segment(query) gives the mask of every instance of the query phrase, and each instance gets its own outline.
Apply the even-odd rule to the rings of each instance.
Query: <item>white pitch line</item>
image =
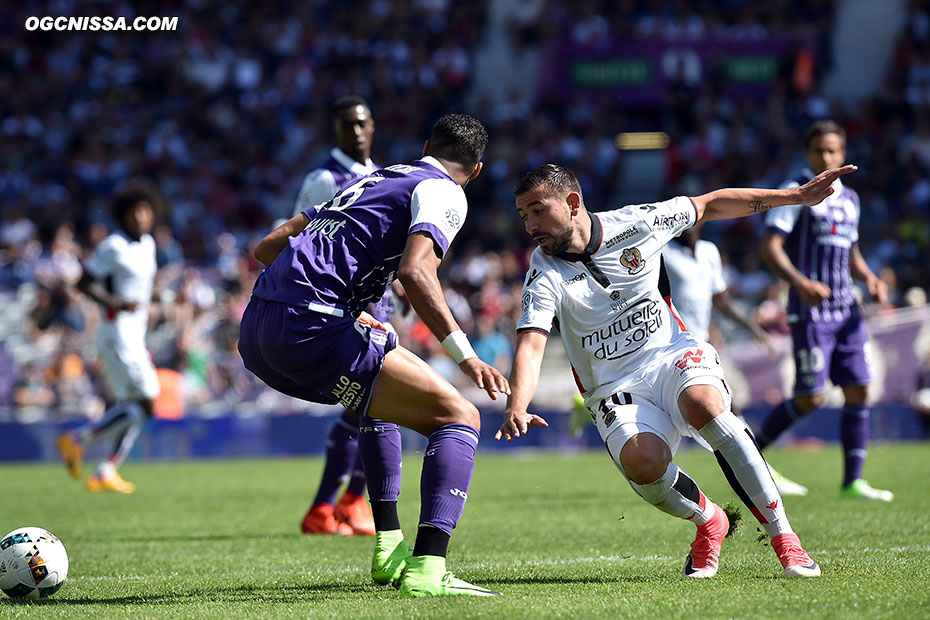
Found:
[[[465,569],[491,569],[545,566],[564,566],[581,564],[612,563],[624,561],[678,561],[680,556],[660,555],[653,554],[642,556],[603,555],[556,559],[518,560],[507,562],[453,562],[454,568]],[[930,545],[909,545],[884,548],[869,547],[857,549],[819,550],[812,552],[814,556],[851,555],[872,553],[930,552]],[[300,575],[313,576],[339,574],[348,575],[352,574],[367,575],[368,568],[360,565],[356,566],[328,567],[305,572],[281,569],[261,571],[263,575]],[[177,577],[177,572],[169,574],[139,575],[135,574],[116,576],[75,576],[68,581],[111,582],[142,580]],[[246,573],[225,572],[204,574],[204,576],[227,578],[242,578]]]

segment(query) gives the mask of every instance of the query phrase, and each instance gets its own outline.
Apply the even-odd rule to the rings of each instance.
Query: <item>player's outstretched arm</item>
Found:
[[[505,439],[509,442],[527,433],[528,429],[534,426],[548,427],[548,423],[540,416],[528,413],[527,409],[537,389],[542,361],[546,344],[547,337],[541,333],[528,331],[517,335],[515,354],[511,372],[511,392],[508,400],[503,424],[495,435],[495,440]]]
[[[437,273],[441,260],[435,251],[433,239],[427,233],[417,232],[408,237],[407,243],[398,268],[398,278],[403,286],[410,304],[433,334],[455,358],[461,370],[471,378],[479,388],[485,390],[491,398],[496,400],[498,393],[510,394],[509,382],[498,370],[480,360],[475,354],[447,305]]]
[[[691,198],[697,210],[699,220],[706,221],[710,220],[731,219],[762,213],[776,207],[795,204],[816,205],[834,192],[832,185],[835,180],[858,169],[856,165],[847,165],[840,168],[826,170],[804,185],[785,189],[733,188],[721,189]]]
[[[98,303],[113,311],[134,311],[138,306],[138,302],[125,300],[112,294],[89,273],[85,269],[75,287],[80,291]]]
[[[274,260],[287,245],[289,238],[297,235],[306,228],[309,221],[308,216],[303,213],[299,213],[278,227],[264,238],[256,247],[254,251],[254,257],[266,266],[270,265]]]

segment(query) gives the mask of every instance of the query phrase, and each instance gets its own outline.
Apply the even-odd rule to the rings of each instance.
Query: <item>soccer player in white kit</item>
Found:
[[[156,372],[145,344],[149,306],[156,273],[155,242],[150,233],[154,223],[155,190],[143,181],[131,181],[119,190],[113,200],[113,216],[120,228],[102,241],[85,267],[77,288],[101,305],[102,315],[98,333],[98,353],[104,361],[106,382],[116,404],[107,410],[100,421],[88,423],[59,437],[57,446],[73,478],[80,479],[85,446],[94,441],[116,439],[110,458],[99,463],[95,471],[86,481],[90,491],[111,491],[133,493],[135,485],[122,479],[117,470],[128,455],[144,424],[151,416],[159,388]]]
[[[670,285],[672,301],[680,317],[690,332],[700,340],[708,340],[713,308],[749,331],[757,341],[766,346],[771,354],[775,353],[770,338],[759,324],[739,309],[728,293],[719,250],[713,242],[700,238],[700,224],[687,229],[668,243],[662,250],[663,261],[667,271]]]
[[[682,572],[687,577],[713,577],[717,571],[721,544],[730,527],[725,511],[706,498],[692,478],[671,461],[683,436],[692,436],[708,443],[732,487],[765,529],[787,577],[819,577],[821,568],[808,556],[789,523],[781,499],[748,427],[730,411],[730,397],[715,349],[705,341],[694,338],[676,314],[661,259],[661,249],[673,237],[702,220],[737,218],[786,204],[816,204],[832,192],[831,181],[856,169],[854,165],[824,172],[805,185],[791,190],[723,189],[693,198],[681,197],[654,204],[635,205],[596,214],[587,213],[578,180],[570,170],[549,163],[525,174],[516,187],[517,210],[537,245],[524,286],[509,396],[503,424],[494,438],[517,439],[533,426],[547,426],[545,419],[526,411],[538,387],[539,371],[549,331],[554,324],[559,328],[580,391],[611,457],[638,495],[664,512],[694,522],[698,530]]]

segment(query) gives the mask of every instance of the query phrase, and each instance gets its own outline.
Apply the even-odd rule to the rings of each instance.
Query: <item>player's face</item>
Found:
[[[845,151],[842,138],[838,134],[829,133],[820,136],[812,140],[807,151],[807,157],[812,172],[816,175],[826,170],[841,167],[845,160]]]
[[[374,124],[370,111],[366,106],[359,105],[343,110],[333,122],[338,146],[344,152],[360,163],[365,163],[370,156]]]
[[[549,255],[555,255],[567,250],[571,246],[573,230],[569,208],[565,201],[553,196],[545,194],[541,187],[525,193],[517,197],[517,211],[524,222],[525,228],[542,250]]]
[[[126,229],[133,237],[140,238],[144,235],[152,231],[154,224],[154,207],[147,201],[137,202],[131,209],[128,209],[124,217],[124,221]]]

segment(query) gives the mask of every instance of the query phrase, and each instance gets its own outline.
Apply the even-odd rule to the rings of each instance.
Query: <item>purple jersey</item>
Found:
[[[850,269],[850,251],[858,241],[858,225],[860,210],[859,198],[855,191],[845,186],[838,179],[834,184],[835,192],[815,206],[791,205],[770,210],[765,219],[767,231],[774,232],[786,238],[784,248],[793,265],[806,277],[824,283],[831,288],[831,296],[815,307],[806,306],[793,287],[790,291],[787,310],[789,322],[840,322],[855,312],[856,307],[852,292],[853,286]],[[815,176],[807,169],[802,175],[784,184],[782,188],[795,187],[805,183]]]
[[[426,157],[409,165],[394,165],[360,178],[343,188],[319,210],[305,212],[311,221],[303,232],[292,238],[275,260],[262,271],[254,287],[252,295],[266,300],[302,307],[326,314],[358,316],[367,305],[380,299],[394,278],[409,235],[423,231],[433,239],[441,257],[466,219],[467,207],[464,192],[435,158]]]

